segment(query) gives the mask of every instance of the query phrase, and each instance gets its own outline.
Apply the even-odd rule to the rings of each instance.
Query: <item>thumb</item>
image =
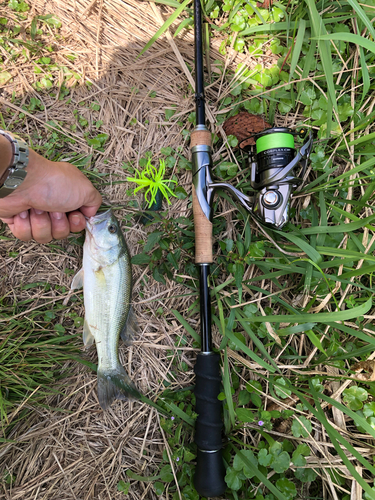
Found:
[[[100,194],[96,189],[95,192],[93,199],[88,203],[87,203],[79,209],[83,214],[86,217],[90,217],[95,216],[97,212],[102,203],[102,198]]]

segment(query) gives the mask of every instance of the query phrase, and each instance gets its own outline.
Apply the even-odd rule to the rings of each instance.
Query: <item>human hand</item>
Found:
[[[78,232],[85,228],[85,216],[90,217],[95,215],[102,202],[101,196],[91,183],[75,166],[65,162],[53,162],[44,158],[32,150],[30,150],[27,175],[23,183],[10,194],[4,198],[0,199],[0,219],[7,224],[14,235],[21,240],[26,241],[33,239],[40,243],[47,243],[53,239],[62,239],[67,237],[71,231]]]

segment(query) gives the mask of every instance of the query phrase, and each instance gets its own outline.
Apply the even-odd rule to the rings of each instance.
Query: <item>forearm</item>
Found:
[[[4,136],[0,135],[0,178],[4,173],[5,171],[9,166],[11,162],[12,158],[12,147],[10,142]]]

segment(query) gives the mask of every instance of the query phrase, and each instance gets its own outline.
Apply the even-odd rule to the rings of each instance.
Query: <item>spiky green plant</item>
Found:
[[[149,157],[146,167],[143,171],[135,170],[138,176],[133,178],[127,177],[128,182],[134,182],[138,184],[138,187],[134,189],[134,194],[135,194],[142,189],[146,189],[145,196],[145,200],[147,201],[149,208],[156,202],[156,195],[159,190],[170,205],[172,203],[167,195],[176,196],[167,184],[172,183],[178,183],[174,180],[170,179],[164,179],[166,168],[165,161],[161,159],[159,160],[160,164],[159,169],[153,166]]]

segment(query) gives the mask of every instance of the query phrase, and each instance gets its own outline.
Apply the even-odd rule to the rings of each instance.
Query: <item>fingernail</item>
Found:
[[[79,225],[81,221],[81,218],[77,215],[73,215],[71,218],[72,223],[75,225]]]
[[[35,213],[39,215],[43,214],[45,212],[43,210],[39,210],[35,209]]]
[[[24,211],[20,213],[19,216],[20,218],[25,219],[28,217],[28,211]]]
[[[53,218],[57,220],[61,220],[63,216],[63,213],[59,212],[53,212],[52,214]]]

